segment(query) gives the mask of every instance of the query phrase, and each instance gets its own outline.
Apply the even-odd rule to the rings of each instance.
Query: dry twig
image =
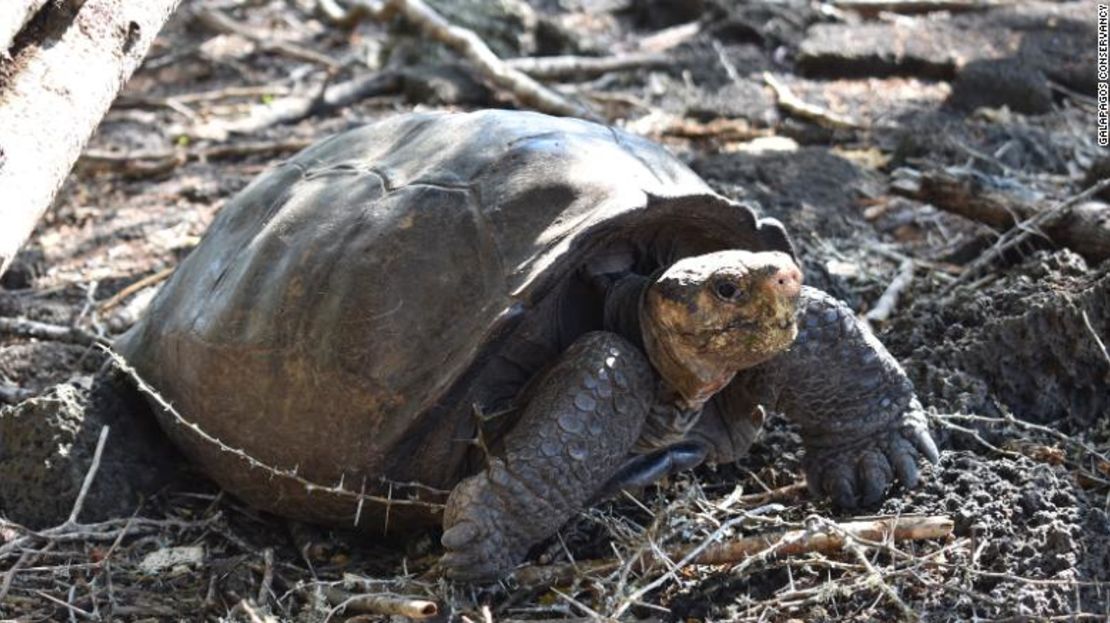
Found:
[[[90,150],[82,154],[80,164],[85,172],[122,174],[127,177],[139,178],[162,175],[188,162],[230,159],[254,156],[275,156],[298,151],[310,145],[313,141],[305,139],[292,138],[272,141],[238,142],[184,150],[140,151],[119,153]]]
[[[195,137],[223,140],[231,133],[250,134],[275,125],[292,123],[313,115],[349,105],[366,98],[400,91],[401,77],[395,72],[375,72],[362,75],[340,83],[324,87],[319,94],[311,96],[291,96],[276,99],[268,103],[253,106],[245,117],[231,120],[217,119],[189,129]]]
[[[778,502],[794,501],[805,495],[808,490],[808,484],[803,480],[792,484],[762,492],[742,495],[737,498],[735,502],[746,507],[753,507]]]
[[[929,203],[941,209],[987,225],[999,231],[1006,231],[1016,227],[1036,227],[1056,243],[1070,248],[1094,263],[1110,258],[1110,206],[1096,202],[1077,201],[1054,216],[1043,217],[1035,224],[1033,220],[1044,212],[1035,205],[1039,197],[1029,189],[1014,191],[995,187],[973,171],[956,168],[920,172],[909,169],[896,169],[891,187],[893,192]]]
[[[107,340],[77,327],[68,327],[19,318],[12,318],[0,317],[0,335],[5,335],[33,339],[70,343],[85,346],[93,346],[99,344],[107,344]]]
[[[175,269],[175,267],[168,267],[146,276],[130,284],[122,289],[110,298],[99,304],[98,309],[98,313],[105,313],[116,307],[130,296],[142,290],[159,283],[169,277]]]
[[[572,78],[588,78],[611,72],[665,66],[672,61],[669,57],[656,53],[630,53],[604,57],[564,56],[530,57],[507,59],[503,62],[506,66],[540,80],[562,80]]]
[[[664,552],[667,558],[680,560],[675,566],[678,570],[687,565],[712,565],[733,564],[764,554],[773,549],[776,555],[789,556],[812,552],[828,552],[842,550],[848,537],[879,541],[889,538],[898,541],[943,538],[951,533],[954,525],[951,519],[945,516],[905,517],[841,523],[815,530],[805,529],[775,532],[751,536],[717,544],[712,543],[739,522],[750,519],[746,516],[730,520],[699,545],[669,549]],[[568,582],[580,574],[598,574],[610,572],[620,567],[622,563],[616,560],[593,560],[569,564],[523,567],[516,572],[516,578],[522,585],[533,587],[556,585]],[[632,563],[643,570],[660,564],[659,558],[652,556],[644,556]]]
[[[1083,191],[1047,209],[1042,210],[1020,222],[1002,234],[993,246],[969,265],[965,271],[949,284],[943,292],[948,293],[957,286],[986,268],[1009,250],[1014,248],[1035,236],[1045,236],[1045,228],[1049,229],[1070,215],[1074,207],[1105,189],[1110,187],[1110,179],[1104,179],[1092,185]]]
[[[1007,0],[834,0],[830,3],[838,9],[852,11],[866,17],[874,17],[882,13],[894,13],[908,15],[915,15],[942,11],[952,13],[977,12],[985,11],[1007,3]]]
[[[496,86],[512,94],[520,104],[538,111],[563,116],[576,116],[600,121],[597,115],[583,105],[572,101],[537,82],[532,78],[502,61],[474,32],[451,24],[422,0],[387,0],[383,9],[376,14],[379,19],[385,19],[391,12],[396,12],[415,25],[427,36],[457,51],[473,65],[478,72]]]
[[[330,69],[337,69],[342,65],[333,59],[313,50],[285,41],[275,41],[270,33],[261,33],[234,20],[225,14],[214,9],[200,11],[196,15],[196,21],[213,31],[224,34],[235,34],[251,41],[258,45],[263,49],[284,55],[288,57],[321,65]]]
[[[899,298],[902,292],[909,287],[913,280],[915,266],[913,260],[907,258],[902,263],[896,276],[884,291],[873,307],[863,316],[867,322],[884,322],[889,318],[897,306]]]
[[[833,129],[858,129],[859,125],[852,120],[802,100],[786,85],[773,76],[770,72],[763,72],[762,76],[764,81],[775,93],[779,106],[789,113],[814,122],[819,125]]]
[[[1081,315],[1085,326],[1102,355],[1109,368],[1110,366],[1110,353],[1102,339],[1092,324],[1086,310],[1082,310]],[[1106,378],[1110,383],[1110,371],[1109,369]]]
[[[74,503],[68,518],[61,526],[70,527],[78,525],[77,520],[82,510],[88,493],[99,469],[104,449],[110,430],[110,426],[103,426],[98,439],[91,462]]]
[[[342,612],[346,614],[375,614],[391,616],[395,615],[417,620],[430,618],[438,615],[439,607],[435,602],[418,598],[396,595],[387,593],[377,594],[352,594],[333,586],[329,586],[324,589],[328,600],[334,607],[335,612]]]

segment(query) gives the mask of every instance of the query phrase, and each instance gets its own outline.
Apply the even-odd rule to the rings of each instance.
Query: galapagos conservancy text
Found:
[[[1097,141],[1100,146],[1110,146],[1110,47],[1108,21],[1108,14],[1110,14],[1110,4],[1098,3],[1097,8],[1097,22],[1098,26],[1096,79],[1097,83],[1097,110],[1096,114],[1097,134]]]

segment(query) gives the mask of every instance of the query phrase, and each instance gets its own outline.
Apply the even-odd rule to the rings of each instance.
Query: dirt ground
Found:
[[[417,36],[404,23],[338,19],[315,0],[185,0],[104,122],[53,208],[0,284],[0,319],[26,319],[77,330],[37,337],[9,327],[0,336],[0,478],[0,564],[0,615],[13,620],[388,620],[350,597],[389,594],[435,601],[439,620],[564,620],[609,617],[669,620],[810,621],[1071,621],[1110,620],[1110,265],[1103,251],[1034,232],[1014,237],[961,215],[960,200],[928,193],[928,180],[943,174],[962,180],[973,196],[1044,211],[1074,197],[1110,172],[1110,153],[1095,144],[1095,17],[1093,3],[944,3],[954,10],[900,14],[867,8],[883,3],[624,0],[432,1],[453,22],[476,31],[500,57],[657,53],[652,63],[551,84],[615,124],[663,142],[724,195],[754,200],[793,231],[809,283],[835,294],[864,315],[911,375],[944,453],[914,491],[898,489],[868,516],[946,515],[956,526],[949,537],[908,543],[858,543],[842,552],[755,556],[732,564],[577,573],[567,582],[530,584],[518,578],[483,587],[452,585],[429,574],[438,552],[438,534],[401,545],[295,524],[251,510],[195,474],[185,476],[124,515],[66,521],[95,450],[98,426],[67,420],[62,434],[15,436],[19,418],[63,418],[77,398],[98,395],[92,379],[106,357],[97,345],[130,327],[169,270],[191,250],[222,205],[261,171],[318,138],[403,111],[515,106],[512,97],[486,84],[459,56]],[[758,500],[749,495],[800,481],[800,439],[786,423],[773,417],[751,456],[733,465],[698,468],[632,499],[610,501],[583,513],[531,555],[532,565],[601,558],[631,560],[642,552],[786,528],[810,528],[854,519],[799,493]],[[152,446],[149,457],[115,457],[108,443],[98,491],[144,461],[175,460],[170,449]],[[375,76],[367,95],[337,108],[320,95],[326,87]],[[296,100],[313,102],[299,117],[246,125]],[[42,458],[33,474],[17,466],[14,449]],[[13,517],[16,503],[35,512]]]

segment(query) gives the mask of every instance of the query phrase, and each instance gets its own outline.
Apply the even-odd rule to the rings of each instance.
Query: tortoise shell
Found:
[[[222,487],[258,507],[301,519],[350,525],[356,514],[367,520],[376,514],[351,501],[254,467],[230,447],[280,470],[293,470],[307,481],[383,492],[382,477],[450,488],[475,467],[465,460],[474,428],[469,415],[476,385],[491,383],[490,358],[528,333],[532,342],[555,317],[553,305],[581,311],[572,333],[597,328],[595,303],[571,285],[583,265],[618,244],[635,250],[637,269],[650,270],[684,256],[730,248],[792,251],[783,226],[719,195],[675,157],[650,141],[596,123],[525,112],[491,110],[462,114],[407,114],[341,133],[308,148],[260,176],[221,210],[206,234],[157,295],[143,319],[116,342],[116,349],[187,419],[227,446],[223,449],[163,412],[159,419],[173,440]]]

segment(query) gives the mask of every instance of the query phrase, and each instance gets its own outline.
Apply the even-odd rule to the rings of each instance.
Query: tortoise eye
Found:
[[[741,289],[735,284],[729,281],[719,281],[714,287],[715,294],[720,298],[727,301],[734,301],[740,298],[742,294]]]

